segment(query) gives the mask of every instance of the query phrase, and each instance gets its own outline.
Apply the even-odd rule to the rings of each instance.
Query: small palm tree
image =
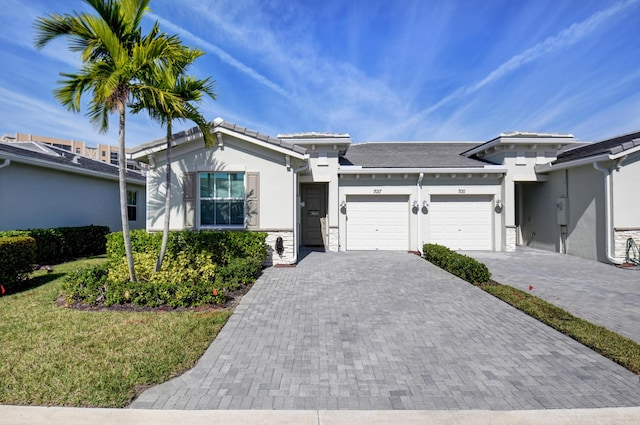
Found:
[[[170,226],[170,219],[172,172],[172,160],[171,156],[172,140],[172,124],[174,120],[190,120],[197,126],[203,135],[206,147],[214,145],[214,139],[209,125],[203,116],[193,104],[193,102],[200,102],[205,95],[215,100],[216,96],[213,90],[214,83],[210,78],[202,79],[184,75],[185,67],[177,71],[169,67],[164,67],[149,79],[164,92],[169,92],[179,100],[178,104],[153,97],[155,93],[151,91],[147,92],[148,96],[132,106],[132,110],[137,112],[142,109],[147,109],[149,115],[166,127],[166,183],[164,219],[162,243],[156,266],[156,272],[160,271],[166,251]],[[189,64],[205,53],[197,49],[185,49],[185,57],[190,58],[187,62]]]
[[[148,34],[143,35],[140,27],[142,18],[149,10],[149,0],[84,0],[96,13],[50,14],[35,21],[36,36],[35,46],[40,49],[57,37],[67,37],[70,51],[79,52],[83,65],[77,73],[61,73],[62,79],[54,93],[56,98],[71,111],[79,112],[83,93],[90,93],[92,97],[89,102],[87,116],[102,134],[108,130],[110,114],[116,112],[119,118],[119,172],[121,216],[124,241],[131,281],[137,281],[134,267],[127,211],[125,134],[126,105],[133,100],[147,98],[163,98],[168,102],[179,103],[172,93],[161,93],[162,90],[145,81],[144,77],[155,74],[160,66],[170,67],[178,73],[181,66],[186,66],[185,48],[177,36],[168,36],[160,32],[157,21]]]

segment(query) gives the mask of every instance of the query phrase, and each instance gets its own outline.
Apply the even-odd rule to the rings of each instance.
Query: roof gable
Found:
[[[236,124],[224,121],[222,118],[216,118],[210,125],[212,133],[217,134],[225,134],[278,151],[301,157],[307,153],[306,149],[293,143],[288,140],[269,136]],[[143,161],[145,160],[147,155],[164,151],[166,148],[166,139],[162,138],[141,145],[132,151],[132,158]],[[180,145],[202,137],[202,134],[197,126],[192,128],[172,134],[173,143],[172,146]],[[218,143],[222,143],[220,137],[217,137]]]

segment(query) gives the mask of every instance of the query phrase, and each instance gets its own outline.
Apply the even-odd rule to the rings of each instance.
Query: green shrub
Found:
[[[162,235],[161,233],[149,233],[143,229],[130,230],[131,243],[133,252],[148,252],[152,251],[159,252]],[[107,256],[110,261],[118,261],[125,256],[124,238],[122,232],[114,232],[106,235],[106,252]]]
[[[459,277],[464,280],[473,284],[480,284],[488,282],[491,278],[491,274],[485,265],[472,258],[455,252],[446,247],[436,244],[425,244],[423,247],[423,255],[426,260],[454,275]]]
[[[266,233],[260,232],[234,231],[180,231],[170,232],[167,250],[167,256],[174,256],[181,252],[190,252],[194,253],[207,252],[211,254],[213,262],[220,265],[227,265],[234,258],[246,258],[258,261],[262,264],[267,259],[267,248],[265,243]],[[159,252],[162,236],[161,232],[149,233],[144,230],[132,230],[131,235],[132,252]],[[123,237],[121,231],[107,235],[107,255],[110,260],[119,260],[125,256],[125,251]]]
[[[72,227],[64,227],[44,229],[35,229],[0,232],[0,236],[29,236],[35,239],[36,243],[36,256],[35,263],[44,264],[55,264],[72,259],[104,254],[106,250],[106,235],[110,232],[107,226],[92,226]]]
[[[266,233],[252,232],[211,231],[195,232],[190,231],[170,232],[167,251],[161,271],[156,273],[155,268],[162,237],[162,233],[148,233],[144,230],[132,230],[131,235],[132,248],[138,282],[129,282],[129,271],[125,256],[122,232],[107,234],[107,255],[109,259],[109,267],[79,271],[67,280],[63,289],[68,303],[78,302],[110,305],[127,303],[148,307],[168,306],[183,307],[225,303],[227,293],[247,284],[253,283],[260,273],[267,254]]]
[[[150,252],[134,253],[138,282],[129,282],[128,266],[125,258],[111,264],[77,271],[66,279],[63,289],[68,303],[80,302],[94,305],[103,303],[107,306],[126,303],[147,307],[156,307],[164,305],[175,307],[185,307],[209,304],[220,304],[226,302],[225,291],[214,286],[216,265],[211,261],[211,256],[205,252],[194,255],[186,252],[179,253],[175,258],[167,257],[160,272],[155,272],[157,254]]]
[[[79,302],[94,305],[104,302],[107,284],[107,279],[109,268],[108,264],[105,264],[96,266],[78,269],[74,272],[66,276],[62,287],[67,303],[73,304]]]
[[[13,237],[4,237],[0,238],[0,283],[6,291],[13,291],[18,290],[31,271],[35,260],[36,247],[36,243],[33,238],[26,236],[15,236]]]
[[[230,291],[234,291],[247,284],[253,283],[261,273],[262,267],[262,263],[261,261],[249,258],[235,258],[230,261],[228,265],[219,268],[216,275],[216,287],[225,289]]]

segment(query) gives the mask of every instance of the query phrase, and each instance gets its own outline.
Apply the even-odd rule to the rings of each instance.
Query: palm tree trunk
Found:
[[[160,272],[167,247],[170,227],[171,189],[172,172],[171,161],[172,128],[171,121],[169,118],[167,125],[167,138],[166,161],[166,190],[165,199],[164,222],[162,242],[160,251],[156,266],[155,271]]]
[[[122,229],[126,254],[131,282],[137,282],[137,277],[135,273],[132,249],[128,216],[128,205],[126,182],[126,174],[127,166],[125,146],[125,108],[124,104],[119,109],[119,180],[120,202]]]

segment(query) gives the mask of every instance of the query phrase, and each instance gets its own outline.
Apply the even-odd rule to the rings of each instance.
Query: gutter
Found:
[[[1,165],[0,163],[0,169],[8,166],[11,164],[11,160],[9,159],[4,159],[4,161]]]
[[[301,166],[293,170],[293,196],[294,194],[293,211],[294,224],[293,233],[293,240],[294,256],[293,261],[289,264],[297,264],[298,254],[299,254],[298,239],[299,226],[298,225],[298,211],[299,207],[298,196],[298,174],[309,169],[309,155],[305,153],[304,159],[305,163]]]
[[[427,174],[455,174],[459,175],[466,174],[503,174],[508,172],[508,168],[503,166],[493,165],[489,165],[481,167],[466,167],[420,168],[385,168],[383,167],[369,168],[358,166],[340,166],[337,174],[414,174],[418,173]]]
[[[602,166],[597,161],[593,163],[593,167],[604,174],[605,204],[605,215],[606,237],[605,241],[606,243],[606,256],[608,261],[613,264],[619,265],[625,262],[616,258],[612,254],[612,237],[613,225],[612,209],[611,178],[611,170]],[[616,162],[615,167],[617,170],[623,161],[627,158],[624,156]]]
[[[582,165],[587,165],[598,161],[602,161],[611,159],[609,154],[603,154],[601,155],[595,156],[569,161],[555,165],[550,162],[548,163],[536,165],[534,169],[536,173],[547,173],[552,171],[556,171],[574,167]]]
[[[540,164],[535,166],[534,169],[536,173],[547,173],[553,171],[561,170],[578,166],[609,160],[615,161],[621,159],[625,160],[627,156],[640,151],[640,146],[637,146],[630,149],[624,150],[616,154],[609,154],[607,153],[589,157],[569,161],[555,165],[551,163]]]

